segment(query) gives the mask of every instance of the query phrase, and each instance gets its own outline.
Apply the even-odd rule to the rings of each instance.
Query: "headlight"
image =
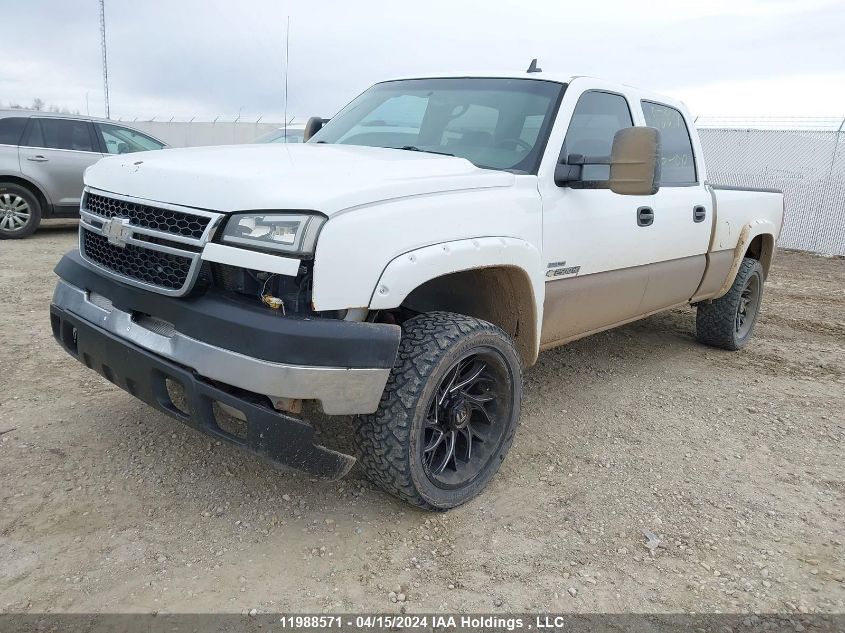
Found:
[[[275,212],[232,215],[229,219],[222,234],[222,242],[242,245],[257,249],[277,251],[289,254],[313,254],[319,230],[328,218],[315,214],[287,214]]]

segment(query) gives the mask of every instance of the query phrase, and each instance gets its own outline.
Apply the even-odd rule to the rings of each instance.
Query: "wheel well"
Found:
[[[0,177],[0,183],[14,184],[25,188],[31,192],[37,199],[41,208],[42,217],[47,215],[51,209],[51,205],[44,194],[39,187],[26,179],[14,176],[4,175]]]
[[[538,349],[536,311],[533,290],[527,274],[518,268],[502,266],[461,271],[429,280],[411,292],[401,306],[419,313],[440,310],[453,312],[481,319],[497,325],[512,338],[525,367],[533,365],[536,361]]]
[[[745,256],[759,261],[763,269],[764,275],[767,278],[774,252],[774,239],[772,235],[762,234],[753,238],[746,251]]]

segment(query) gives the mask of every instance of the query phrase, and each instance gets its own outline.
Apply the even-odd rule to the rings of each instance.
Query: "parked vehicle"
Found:
[[[46,112],[13,109],[0,111],[0,238],[21,238],[32,234],[38,227],[42,219],[78,217],[84,170],[106,155],[162,149],[166,144],[148,135],[108,120]]]
[[[360,466],[371,480],[395,496],[424,509],[448,509],[476,496],[496,473],[512,442],[520,415],[523,371],[535,363],[540,351],[677,306],[697,305],[696,330],[700,342],[733,351],[745,346],[753,333],[784,212],[781,193],[709,184],[700,144],[685,106],[671,98],[603,80],[531,72],[483,77],[428,77],[382,82],[367,90],[311,137],[323,121],[311,120],[304,145],[180,149],[139,155],[133,160],[105,159],[86,172],[79,250],[67,254],[56,267],[59,279],[51,308],[52,332],[70,354],[143,401],[205,432],[313,474],[335,477],[345,475],[355,459],[314,443],[314,430],[300,415],[302,400],[318,400],[326,414],[352,414]]]
[[[300,143],[304,142],[304,125],[296,124],[278,128],[256,139],[255,143]]]

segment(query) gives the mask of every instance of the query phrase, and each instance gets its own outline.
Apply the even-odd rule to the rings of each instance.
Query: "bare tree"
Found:
[[[21,105],[19,103],[11,102],[10,101],[9,108],[12,109],[23,109]]]
[[[39,111],[43,110],[45,105],[44,101],[40,98],[36,98],[32,100],[34,101],[32,103],[31,109],[38,111]]]

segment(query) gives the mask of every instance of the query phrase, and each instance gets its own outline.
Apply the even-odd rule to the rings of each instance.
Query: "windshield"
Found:
[[[554,82],[524,79],[450,78],[393,81],[377,84],[359,96],[330,121],[308,142],[359,145],[443,153],[465,158],[479,167],[530,173],[536,170],[563,86]]]
[[[280,128],[264,135],[253,141],[256,143],[299,143],[303,142],[303,130],[288,128],[286,134],[284,128]]]

